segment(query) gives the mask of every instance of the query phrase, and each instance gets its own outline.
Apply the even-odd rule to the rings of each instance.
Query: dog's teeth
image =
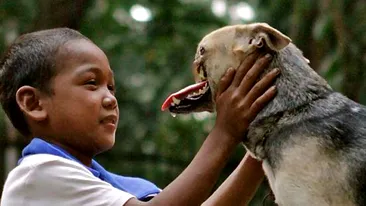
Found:
[[[175,106],[175,103],[173,102],[172,101],[171,106]]]
[[[174,103],[174,104],[178,105],[179,104],[181,100],[178,99],[174,97],[172,99]]]

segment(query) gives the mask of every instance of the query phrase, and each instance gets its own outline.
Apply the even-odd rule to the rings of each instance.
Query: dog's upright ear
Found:
[[[282,49],[288,45],[291,41],[291,39],[279,31],[265,23],[257,23],[249,25],[249,29],[251,30],[252,34],[252,39],[250,40],[252,44],[259,48],[266,44],[270,49],[274,51],[278,51]]]
[[[237,54],[244,54],[254,49],[263,47],[265,44],[269,48],[274,51],[278,51],[282,49],[288,45],[291,41],[291,39],[277,30],[265,23],[253,23],[255,24],[244,25],[240,25],[235,27],[235,42],[233,52]]]

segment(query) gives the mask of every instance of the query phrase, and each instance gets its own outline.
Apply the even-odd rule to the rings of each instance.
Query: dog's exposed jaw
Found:
[[[187,97],[183,99],[180,100],[179,104],[175,104],[169,107],[169,110],[171,113],[178,114],[190,113],[190,111],[194,110],[198,112],[204,111],[213,112],[214,110],[213,104],[212,101],[211,92],[209,88],[208,90],[201,94],[196,96]]]

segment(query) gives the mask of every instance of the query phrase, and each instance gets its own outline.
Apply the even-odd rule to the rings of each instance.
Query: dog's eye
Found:
[[[205,52],[205,48],[204,47],[200,47],[199,51],[200,55],[203,55]]]

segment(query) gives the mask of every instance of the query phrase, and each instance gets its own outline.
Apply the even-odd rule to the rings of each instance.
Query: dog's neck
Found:
[[[277,90],[277,95],[258,116],[259,119],[270,117],[279,113],[295,109],[301,107],[327,95],[333,91],[324,79],[320,76],[309,66],[307,61],[303,56],[301,51],[294,45],[290,44],[275,55],[270,67],[271,68],[280,68],[281,73],[275,83]]]
[[[290,44],[275,55],[270,67],[267,72],[274,68],[279,68],[281,72],[275,83],[277,90],[277,95],[257,116],[250,126],[246,137],[243,141],[244,144],[257,158],[262,159],[266,157],[263,146],[268,138],[277,130],[284,126],[286,126],[279,122],[284,122],[282,118],[293,118],[292,121],[288,121],[294,123],[297,114],[297,110],[301,110],[313,104],[320,99],[326,98],[332,91],[332,90],[325,80],[316,73],[308,64],[301,51],[292,44]]]

